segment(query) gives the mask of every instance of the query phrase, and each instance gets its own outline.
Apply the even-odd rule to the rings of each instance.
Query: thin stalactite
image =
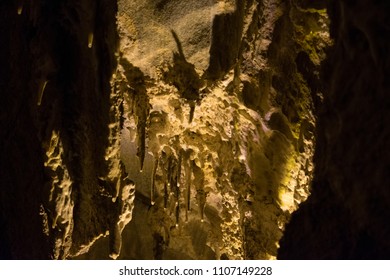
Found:
[[[146,126],[144,122],[141,122],[137,125],[139,126],[138,130],[139,136],[138,134],[138,139],[137,156],[139,157],[140,163],[140,172],[144,171],[143,170],[145,157],[146,143]]]
[[[186,214],[186,221],[188,221],[188,211],[190,211],[190,205],[191,187],[191,182],[192,170],[192,166],[193,162],[191,161],[190,160],[188,153],[186,156],[185,173],[185,187],[186,197],[185,201],[186,205],[185,204]]]
[[[175,208],[176,220],[176,227],[180,226],[179,225],[180,211],[180,206],[178,200],[175,204]]]
[[[189,119],[189,123],[193,123],[192,122],[194,116],[195,110],[195,102],[191,100],[190,102],[189,100],[190,110]]]
[[[168,192],[168,186],[167,186],[168,184],[165,179],[164,184],[164,209],[168,208],[167,207],[169,195]]]
[[[157,170],[158,168],[159,160],[158,156],[156,156],[154,164],[153,172],[152,176],[151,191],[150,195],[151,197],[151,205],[154,205],[155,203],[155,197],[156,189],[155,191],[156,177]]]

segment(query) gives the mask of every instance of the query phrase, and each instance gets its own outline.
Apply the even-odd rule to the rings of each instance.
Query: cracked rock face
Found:
[[[10,45],[2,45],[1,58],[7,66],[0,81],[6,91],[2,114],[1,145],[7,149],[1,159],[0,223],[7,229],[1,233],[2,252],[7,258],[154,259],[274,259],[286,224],[290,216],[309,195],[312,177],[316,119],[315,110],[322,102],[324,87],[320,77],[320,65],[331,42],[328,35],[328,18],[323,6],[305,1],[257,0],[173,0],[99,1],[83,0],[58,4],[46,1],[17,4],[0,4],[1,23],[7,26],[5,36]],[[27,231],[30,236],[20,243]],[[23,214],[31,212],[31,220]],[[21,215],[20,220],[14,220],[15,215]]]

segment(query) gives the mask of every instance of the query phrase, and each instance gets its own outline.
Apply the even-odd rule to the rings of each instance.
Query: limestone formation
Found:
[[[116,82],[124,83],[125,95],[124,113],[126,128],[122,134],[122,159],[144,202],[138,206],[147,216],[135,216],[123,233],[123,239],[128,241],[129,247],[144,246],[152,240],[149,252],[122,254],[119,258],[141,258],[146,253],[149,258],[228,259],[275,259],[279,240],[289,216],[308,195],[313,167],[314,133],[313,96],[322,95],[318,73],[320,64],[325,56],[325,48],[330,45],[327,30],[327,17],[324,10],[308,9],[279,1],[166,1],[162,4],[151,1],[119,1],[118,22],[120,41],[120,57]],[[314,77],[308,77],[300,71],[300,56],[307,60]],[[138,172],[134,149],[143,164],[143,173]],[[130,244],[134,234],[150,237]],[[142,231],[136,227],[138,218],[146,223]],[[104,257],[91,252],[87,258]],[[302,17],[307,18],[307,22],[298,21]]]
[[[386,257],[390,245],[383,240],[389,231],[386,225],[388,198],[386,170],[382,156],[388,158],[387,101],[387,44],[388,19],[388,5],[378,0],[366,14],[369,0],[346,1],[272,0],[82,0],[0,1],[0,89],[1,93],[0,128],[0,257],[10,259],[238,259]]]

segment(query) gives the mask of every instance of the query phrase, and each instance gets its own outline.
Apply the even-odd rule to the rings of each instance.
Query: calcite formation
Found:
[[[318,68],[325,55],[325,48],[331,44],[328,34],[327,16],[324,9],[301,7],[298,2],[267,1],[129,1],[119,1],[118,24],[120,39],[120,57],[115,82],[125,96],[124,109],[124,129],[122,133],[122,158],[131,179],[135,182],[139,203],[135,206],[133,219],[123,233],[123,240],[129,240],[120,258],[195,259],[271,259],[276,257],[278,243],[290,215],[309,194],[313,168],[314,136],[315,118],[313,114],[314,102],[320,102],[322,92]],[[91,250],[87,258],[105,257],[101,249]]]
[[[9,45],[2,48],[1,57],[8,67],[0,81],[5,85],[4,129],[0,138],[6,150],[2,155],[1,172],[0,224],[7,226],[1,237],[5,257],[10,258],[65,258],[178,259],[274,259],[286,224],[290,216],[309,195],[313,171],[313,157],[315,142],[315,109],[321,104],[324,88],[320,75],[320,66],[331,43],[328,33],[328,16],[322,5],[295,0],[186,0],[139,0],[99,1],[86,0],[61,2],[32,1],[15,4],[0,3],[0,16]],[[31,221],[21,213],[33,213]],[[20,221],[13,220],[12,215],[21,215]],[[19,243],[28,231],[31,235]],[[15,185],[13,193],[9,191],[11,185]]]

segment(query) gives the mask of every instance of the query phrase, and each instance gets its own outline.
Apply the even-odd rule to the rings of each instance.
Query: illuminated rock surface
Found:
[[[136,187],[136,201],[133,219],[122,235],[126,243],[120,258],[213,259],[218,258],[241,259],[266,259],[275,257],[279,240],[288,217],[308,195],[311,177],[314,142],[313,130],[315,123],[311,93],[320,95],[319,88],[310,88],[303,73],[299,73],[299,59],[310,63],[311,71],[319,71],[319,64],[324,56],[323,49],[330,42],[327,36],[326,14],[323,10],[305,10],[276,1],[260,3],[253,1],[226,2],[222,1],[119,1],[118,24],[120,39],[120,59],[115,78],[116,88],[125,95],[125,128],[122,132],[122,159]],[[101,244],[92,249],[86,258],[103,258],[108,254],[101,240]],[[314,23],[301,23],[296,19],[304,15]],[[320,84],[318,78],[314,76],[314,82]]]
[[[335,73],[322,66],[327,48],[332,44],[328,31],[328,17],[323,1],[235,0],[139,0],[99,1],[85,0],[62,2],[39,2],[0,3],[0,21],[3,38],[0,52],[1,66],[0,84],[4,93],[1,107],[0,226],[0,253],[3,258],[158,259],[272,259],[277,257],[280,240],[291,215],[310,194],[314,168],[313,158],[317,132],[319,139],[317,182],[329,175],[329,184],[346,184],[337,172],[345,167],[323,149],[331,149],[340,158],[346,147],[326,148],[325,136],[334,134],[342,108],[332,101],[338,86],[345,86],[336,73],[344,73],[343,58],[337,56],[338,40],[327,66],[340,72]],[[305,235],[299,236],[300,213],[294,218],[279,254],[288,258],[286,250],[300,251],[293,241],[310,240],[310,223],[303,222]],[[366,46],[373,57],[385,47],[373,41]],[[330,14],[336,19],[344,6],[331,5]],[[310,201],[302,211],[321,214],[314,205]],[[363,33],[371,37],[370,28],[363,24]],[[326,71],[326,84],[320,74],[321,67]],[[316,129],[316,115],[320,116],[320,126]],[[333,32],[342,24],[335,20]],[[377,183],[383,177],[379,168]],[[344,206],[352,209],[354,200]],[[335,110],[324,114],[322,108]],[[363,228],[371,216],[362,221]],[[332,190],[326,183],[322,189]]]

